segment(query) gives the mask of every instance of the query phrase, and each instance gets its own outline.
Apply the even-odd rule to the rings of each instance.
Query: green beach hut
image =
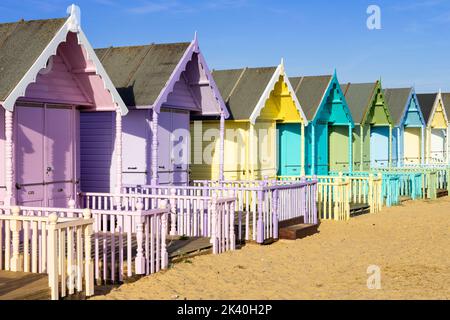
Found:
[[[351,111],[355,126],[353,133],[353,156],[354,170],[367,171],[371,168],[389,167],[391,163],[392,135],[393,123],[384,96],[380,80],[370,83],[356,83],[340,84],[348,105]]]

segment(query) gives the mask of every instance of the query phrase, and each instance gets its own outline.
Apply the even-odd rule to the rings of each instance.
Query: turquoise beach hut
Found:
[[[352,147],[352,132],[354,127],[354,123],[350,111],[339,83],[335,71],[334,75],[297,77],[289,78],[309,123],[306,129],[305,138],[305,168],[306,175],[328,175],[330,171],[345,171],[352,172],[352,158],[353,154]]]

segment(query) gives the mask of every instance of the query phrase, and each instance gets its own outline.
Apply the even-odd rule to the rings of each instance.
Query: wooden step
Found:
[[[366,203],[350,203],[350,215],[355,216],[353,215],[358,215],[371,212],[370,211],[370,205]]]
[[[443,197],[449,196],[448,195],[448,191],[445,189],[438,189],[437,192],[437,196],[438,198]]]
[[[292,240],[301,239],[315,234],[318,233],[318,224],[295,224],[297,225],[293,225],[285,227],[279,229],[279,238],[282,239]]]
[[[400,203],[412,200],[412,198],[408,196],[400,196]]]

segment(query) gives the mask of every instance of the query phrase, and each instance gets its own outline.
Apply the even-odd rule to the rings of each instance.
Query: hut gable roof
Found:
[[[13,23],[6,23],[0,24],[0,100],[4,101],[24,76],[65,23],[67,19],[63,18],[59,19],[21,21]]]
[[[374,93],[377,85],[377,81],[373,83],[355,83],[341,84],[341,87],[355,123],[360,124],[363,122],[367,110],[371,105],[371,103],[374,97]]]
[[[229,117],[225,104],[203,56],[198,46],[197,35],[192,42],[154,44],[139,46],[115,47],[95,49],[106,69],[111,76],[113,82],[127,105],[133,108],[155,108],[158,112],[163,105],[168,102],[169,96],[178,81],[187,81],[186,83],[193,91],[205,93],[205,97],[214,99],[213,103],[209,100],[209,104],[198,106],[203,108],[202,112],[212,115],[224,112],[225,117]],[[197,63],[200,69],[197,80],[189,83],[189,79],[183,79],[183,74],[188,68],[190,62]],[[201,90],[208,85],[212,92],[207,93]]]
[[[333,75],[325,75],[323,76],[315,76],[293,77],[289,79],[302,106],[304,112],[308,120],[311,121],[315,118],[316,112],[320,106],[323,99],[326,93],[333,78]]]
[[[260,99],[278,67],[265,67],[263,68],[248,68],[228,70],[214,70],[212,74],[221,93],[224,98],[230,114],[230,119],[235,120],[250,120],[251,117]]]
[[[87,57],[93,64],[94,70],[88,70],[99,76],[103,82],[104,87],[111,95],[112,100],[116,108],[120,109],[123,116],[128,110],[97,57],[82,29],[80,23],[80,9],[74,5],[70,5],[67,11],[69,17],[56,19],[21,21],[13,23],[0,23],[0,100],[3,107],[8,110],[12,111],[17,99],[24,96],[28,86],[36,81],[39,72],[47,67],[49,59],[56,54],[60,44],[66,41],[70,32],[76,34],[79,43],[86,51]]]
[[[442,102],[447,116],[450,116],[450,93],[443,93],[441,94],[442,98]]]
[[[438,94],[436,93],[428,93],[424,94],[417,94],[417,96],[424,118],[425,122],[428,124],[432,115],[434,106],[435,106],[436,101]]]
[[[156,44],[138,46],[116,47],[104,48],[95,50],[105,68],[110,76],[126,105],[130,107],[153,105],[168,81],[190,44],[190,42],[184,43]]]
[[[395,88],[391,89],[384,89],[384,93],[386,102],[389,107],[391,116],[395,125],[398,126],[402,120],[405,110],[410,99],[412,95],[413,89],[411,88]]]

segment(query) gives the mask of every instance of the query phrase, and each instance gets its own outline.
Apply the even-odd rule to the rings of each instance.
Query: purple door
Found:
[[[45,206],[43,177],[44,175],[44,106],[32,105],[34,106],[16,106],[14,111],[15,115],[15,132],[16,136],[14,149],[16,158],[15,174],[17,195],[17,201],[19,205],[34,206]]]
[[[150,159],[151,146],[150,127],[148,116],[148,110],[132,110],[122,119],[123,137],[123,148],[122,152],[123,158],[122,168],[123,172],[123,184],[147,184],[149,179],[147,179],[148,175],[148,171],[147,164]]]
[[[171,182],[172,167],[171,154],[171,142],[172,120],[172,114],[170,110],[164,110],[159,114],[158,123],[158,178],[160,184],[170,184]]]
[[[184,185],[188,184],[188,164],[190,151],[189,138],[189,119],[189,112],[179,111],[173,110],[172,115],[172,143],[171,145],[172,149],[171,153],[172,157],[172,183],[175,185]]]
[[[70,107],[40,105],[35,104],[28,106],[17,106],[15,111],[16,117],[16,144],[15,148],[16,160],[17,201],[19,205],[38,206],[47,206],[66,207],[69,199],[74,196],[75,182],[73,178],[74,168],[73,152],[74,146],[74,110]]]
[[[46,186],[46,195],[48,206],[55,207],[66,207],[69,199],[73,196],[75,186],[74,175],[73,151],[74,147],[74,112],[72,107],[65,107],[61,106],[47,105],[45,111],[45,136],[44,140],[45,146],[45,172],[44,179]]]

